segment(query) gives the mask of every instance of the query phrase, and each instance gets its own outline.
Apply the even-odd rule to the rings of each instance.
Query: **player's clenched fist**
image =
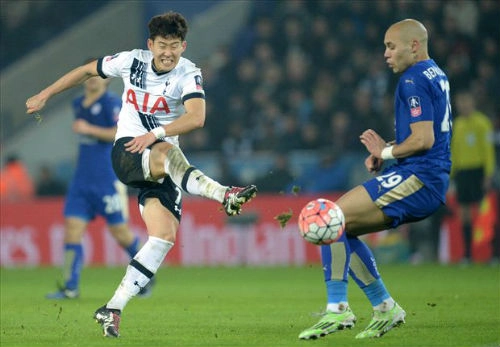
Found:
[[[386,143],[373,129],[369,129],[364,131],[360,137],[360,141],[364,144],[366,148],[371,154],[377,158],[381,158],[382,150],[386,147]]]
[[[40,111],[45,105],[45,99],[43,98],[38,94],[37,95],[30,97],[26,102],[27,113],[30,114],[34,112]]]

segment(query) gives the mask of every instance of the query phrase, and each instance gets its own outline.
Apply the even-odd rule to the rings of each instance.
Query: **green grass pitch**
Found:
[[[45,294],[54,289],[55,280],[59,277],[59,268],[1,269],[1,325],[0,346],[245,346],[347,346],[351,347],[362,346],[448,346],[452,347],[471,346],[500,346],[500,267],[477,265],[468,267],[431,265],[414,266],[406,265],[381,265],[380,270],[387,286],[393,296],[407,312],[406,324],[391,331],[382,338],[369,340],[355,340],[355,335],[365,327],[370,319],[371,309],[367,300],[353,282],[349,284],[349,302],[359,321],[353,329],[338,332],[316,341],[301,341],[297,337],[301,330],[315,323],[318,318],[315,314],[325,307],[325,293],[320,265],[314,264],[306,267],[235,267],[221,268],[189,267],[162,267],[158,273],[153,295],[146,299],[134,298],[123,312],[119,339],[103,338],[99,325],[92,320],[93,311],[109,299],[124,273],[124,268],[86,268],[82,275],[81,298],[77,300],[51,301],[44,299]]]

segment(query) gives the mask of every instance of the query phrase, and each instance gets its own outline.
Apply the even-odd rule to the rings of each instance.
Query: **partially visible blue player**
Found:
[[[393,299],[386,288],[377,269],[373,253],[357,236],[395,227],[399,225],[424,219],[445,203],[445,195],[448,187],[451,164],[450,155],[451,126],[452,122],[448,78],[428,55],[428,40],[427,31],[421,23],[412,19],[407,19],[391,25],[385,34],[384,43],[386,48],[384,55],[387,63],[394,73],[401,73],[395,96],[395,140],[387,144],[372,128],[364,132],[359,138],[370,154],[364,162],[369,172],[379,172],[384,160],[396,159],[396,163],[386,169],[378,176],[350,190],[336,202],[345,215],[346,231],[340,240],[328,246],[322,246],[322,260],[327,292],[327,309],[319,322],[299,335],[301,339],[314,339],[355,325],[356,318],[348,304],[347,283],[349,274],[364,292],[373,307],[372,321],[355,338],[379,337],[405,321],[406,313]]]
[[[73,102],[73,107],[75,118],[72,129],[78,136],[79,148],[77,165],[66,198],[64,212],[65,217],[63,283],[59,290],[46,296],[50,299],[71,299],[79,297],[79,289],[80,275],[84,262],[82,240],[89,222],[99,215],[105,219],[110,232],[132,259],[139,249],[139,238],[130,231],[127,223],[128,211],[128,202],[126,188],[117,178],[111,165],[111,152],[116,131],[116,125],[121,105],[120,97],[108,91],[109,81],[97,76],[87,80],[84,85],[84,95],[77,97]],[[149,294],[150,286],[140,294]]]

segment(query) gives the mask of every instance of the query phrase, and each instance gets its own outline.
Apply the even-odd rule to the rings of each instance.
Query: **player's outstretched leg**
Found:
[[[222,203],[224,209],[227,215],[231,216],[240,214],[242,205],[249,201],[256,196],[257,190],[256,185],[249,185],[245,187],[235,187],[222,185],[218,182],[207,176],[201,171],[189,163],[181,149],[176,146],[171,146],[168,151],[164,163],[164,170],[170,177],[175,184],[183,190],[193,195],[199,195]]]
[[[373,313],[372,319],[367,327],[360,333],[355,337],[358,339],[364,338],[381,337],[386,333],[393,328],[405,323],[405,319],[406,313],[396,302],[393,308],[387,311],[383,312],[380,310],[374,310]]]
[[[109,309],[104,305],[95,311],[94,316],[96,322],[100,324],[103,330],[103,335],[106,337],[112,337],[116,338],[120,336],[119,333],[120,314],[121,314],[120,310],[115,310]]]
[[[299,335],[299,339],[316,339],[337,331],[342,330],[346,328],[353,328],[357,319],[349,307],[342,313],[325,312],[320,320],[316,324],[309,328],[302,331]]]
[[[245,187],[229,187],[226,191],[223,202],[224,209],[227,215],[231,216],[236,215],[241,213],[242,205],[249,201],[256,196],[257,191],[257,187],[254,185],[249,185]]]

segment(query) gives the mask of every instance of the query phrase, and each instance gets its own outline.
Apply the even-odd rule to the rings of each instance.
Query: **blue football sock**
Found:
[[[372,252],[366,244],[356,236],[348,236],[347,238],[351,253],[350,273],[359,286],[365,286],[374,280],[380,278],[380,275],[376,266],[375,258]],[[369,279],[371,276],[373,279]]]
[[[348,302],[347,297],[347,281],[339,280],[331,280],[327,282],[326,281],[327,297],[327,302],[330,303],[335,303]]]
[[[331,267],[332,257],[330,245],[322,245],[320,250],[321,252],[321,257],[325,282],[327,282],[332,279],[331,278]]]
[[[126,247],[124,247],[124,248],[130,257],[131,258],[133,258],[137,253],[139,249],[139,237],[137,236],[136,235],[132,243]]]
[[[328,303],[334,303],[347,302],[347,283],[350,258],[350,248],[345,232],[338,241],[330,245],[325,245],[321,247],[321,252],[324,276],[326,285]]]
[[[366,244],[358,238],[349,236],[348,241],[352,252],[351,257],[351,262],[349,272],[351,276],[363,291],[373,306],[377,306],[390,297],[390,296],[379,274],[373,254]]]
[[[362,289],[372,305],[374,307],[380,304],[385,300],[391,297],[388,292],[381,278],[379,278],[374,282],[363,288]]]
[[[64,263],[64,270],[65,288],[72,290],[78,289],[81,271],[83,266],[83,248],[82,244],[65,244],[64,247],[65,256]]]

